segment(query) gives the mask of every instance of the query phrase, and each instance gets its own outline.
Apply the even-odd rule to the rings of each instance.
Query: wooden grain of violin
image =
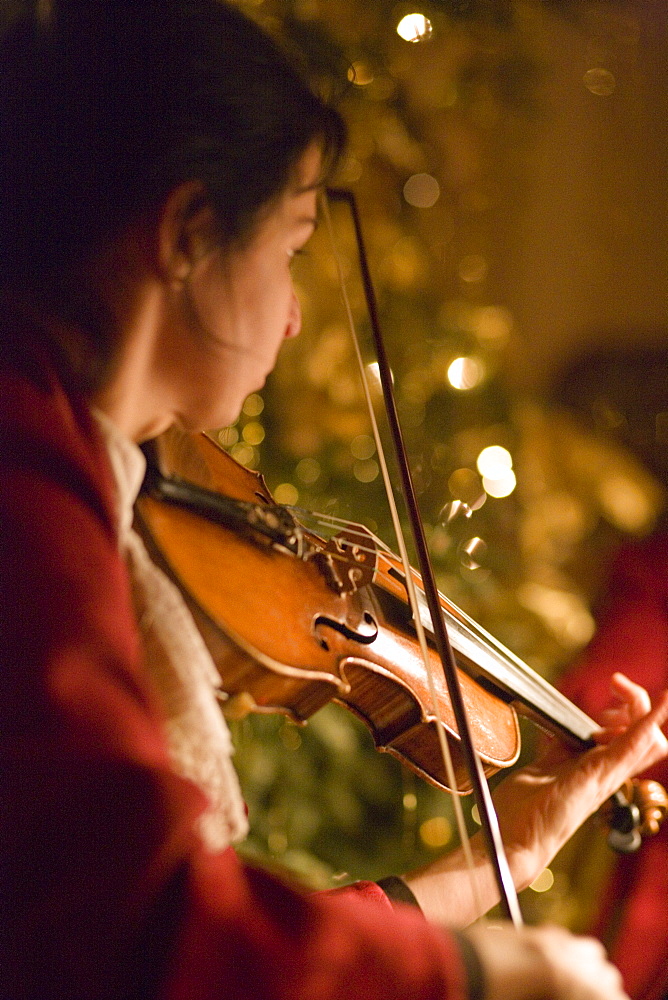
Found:
[[[442,719],[455,766],[457,792],[469,792],[470,786],[443,674],[434,669],[439,710],[434,712],[421,650],[416,640],[401,562],[361,525],[348,526],[327,541],[302,525],[286,508],[276,505],[261,475],[239,465],[204,434],[190,437],[169,433],[157,441],[157,461],[150,462],[145,487],[137,503],[137,524],[153,556],[181,589],[218,667],[228,698],[223,708],[230,717],[252,712],[282,712],[299,724],[331,700],[343,704],[366,723],[379,749],[389,752],[435,786],[448,788],[436,727]],[[591,747],[595,723],[442,595],[441,601],[476,748],[487,774],[514,765],[521,751],[517,710],[561,736],[577,749]],[[638,813],[637,790],[628,786],[607,810],[623,850],[637,845],[639,826],[652,833],[666,810],[665,792],[648,791],[648,813]],[[432,626],[426,606],[420,600],[420,617],[428,636]],[[420,595],[420,577],[413,574]]]

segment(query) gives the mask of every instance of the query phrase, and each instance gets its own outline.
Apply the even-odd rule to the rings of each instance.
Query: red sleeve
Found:
[[[568,697],[595,719],[610,700],[609,679],[613,672],[620,671],[645,687],[653,698],[668,686],[668,536],[658,535],[645,541],[623,546],[614,562],[605,601],[593,640],[564,675],[559,686]],[[668,993],[668,912],[665,905],[668,894],[668,827],[665,823],[658,835],[645,841],[636,854],[617,857],[593,930],[606,943],[611,957],[622,973],[626,990],[634,1000],[662,1000]],[[647,774],[668,787],[668,762],[663,760]]]
[[[394,909],[355,890],[336,896],[313,896],[241,863],[232,849],[218,856],[204,850],[193,828],[204,803],[200,791],[171,771],[163,742],[161,718],[142,671],[125,570],[116,550],[106,459],[84,408],[73,406],[58,387],[8,375],[0,380],[0,523],[2,527],[2,695],[0,699],[0,751],[2,755],[0,994],[16,1000],[104,1000],[113,998],[314,1000],[357,997],[457,1000],[466,996],[465,975],[456,939],[430,926],[407,906]]]

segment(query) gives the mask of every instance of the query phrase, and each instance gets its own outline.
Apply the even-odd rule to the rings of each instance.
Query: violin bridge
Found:
[[[310,556],[323,576],[327,584],[337,595],[350,594],[372,583],[377,567],[377,555],[373,535],[359,524],[352,528],[346,529],[331,538],[324,547]]]

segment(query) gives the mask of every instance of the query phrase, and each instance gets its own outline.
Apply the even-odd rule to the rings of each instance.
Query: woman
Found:
[[[214,0],[163,0],[141,4],[73,1],[38,6],[38,14],[7,33],[2,50],[0,248],[3,266],[2,371],[3,679],[2,994],[9,997],[138,997],[389,998],[568,998],[619,1000],[624,996],[617,973],[596,944],[553,929],[446,931],[444,925],[464,926],[496,900],[489,864],[474,844],[476,899],[458,853],[392,884],[422,908],[392,902],[381,886],[364,882],[335,895],[310,895],[240,861],[229,844],[243,834],[245,823],[222,717],[213,710],[217,678],[179,598],[151,564],[131,526],[131,507],[143,469],[136,445],[175,424],[190,431],[231,422],[246,395],[262,385],[284,337],[299,332],[299,312],[288,268],[315,225],[317,190],[342,145],[339,117],[311,94],[272,43],[244,17]],[[504,782],[499,805],[514,879],[525,886],[569,835],[623,780],[665,754],[665,698],[651,711],[644,689],[618,679],[619,707],[599,747],[576,761],[557,756]]]

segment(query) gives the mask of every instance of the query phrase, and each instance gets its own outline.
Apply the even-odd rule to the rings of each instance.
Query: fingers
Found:
[[[648,692],[641,686],[633,682],[621,672],[617,672],[612,675],[610,683],[612,693],[623,701],[629,712],[632,722],[649,712],[652,706]]]
[[[641,773],[668,754],[668,741],[662,730],[668,719],[668,692],[664,692],[649,711],[632,722],[628,727],[620,732],[613,729],[603,731],[596,735],[597,742],[605,746],[605,753],[611,765],[617,764],[618,768],[628,773],[620,775],[622,781]]]
[[[605,728],[594,736],[598,743],[607,744],[635,723],[647,718],[649,729],[653,725],[660,727],[666,723],[666,715],[663,696],[658,699],[653,709],[648,692],[642,686],[635,683],[623,674],[618,672],[612,675],[610,685],[613,696],[618,703],[610,706],[601,714],[600,721]]]
[[[513,929],[505,925],[481,925],[468,929],[467,934],[474,945],[485,971],[489,1000],[543,1000],[548,996],[553,1000],[628,1000],[619,972],[608,960],[601,944],[592,938],[577,937],[560,928],[551,926]]]
[[[558,928],[547,928],[551,936],[542,943],[547,957],[552,964],[553,984],[551,996],[566,997],[576,1000],[594,1000],[599,997],[605,997],[609,1000],[620,1000],[628,995],[624,992],[621,976],[617,968],[608,961],[605,950],[599,941],[588,937],[575,937]]]
[[[618,729],[626,727],[649,712],[651,708],[651,702],[647,691],[641,686],[635,683],[620,672],[616,672],[610,679],[610,688],[614,703],[610,705],[601,713],[599,721],[606,729]]]
[[[596,737],[599,745],[577,756],[567,752],[557,743],[543,756],[515,772],[495,789],[494,798],[515,884],[521,888],[526,886],[573,834],[578,827],[629,779],[646,772],[648,768],[668,754],[668,740],[661,730],[668,718],[668,692],[664,693],[650,710],[642,714],[649,701],[643,688],[621,676],[614,683],[627,700],[629,716],[641,713],[639,718],[624,726],[601,731]]]

